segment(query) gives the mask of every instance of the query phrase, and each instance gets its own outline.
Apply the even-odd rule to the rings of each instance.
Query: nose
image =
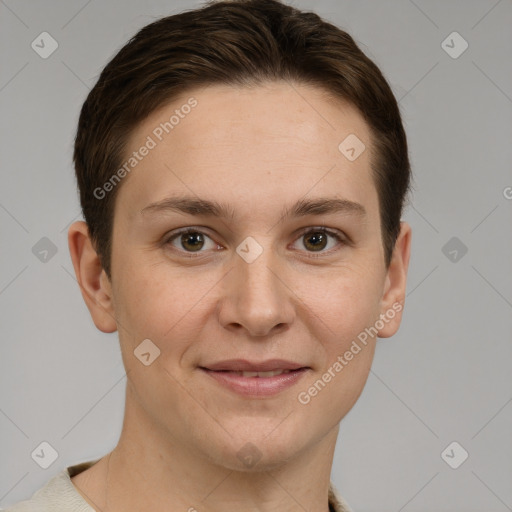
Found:
[[[223,296],[219,299],[218,310],[219,322],[223,327],[239,334],[244,331],[247,335],[256,337],[271,336],[279,331],[286,330],[291,324],[295,314],[293,304],[293,293],[287,285],[283,271],[269,248],[265,248],[261,254],[253,261],[249,263],[236,253],[233,258],[233,266],[224,279]]]

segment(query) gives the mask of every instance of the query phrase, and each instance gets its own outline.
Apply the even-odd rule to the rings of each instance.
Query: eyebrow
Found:
[[[212,216],[232,220],[235,216],[235,212],[232,207],[226,204],[215,201],[198,198],[191,196],[183,196],[179,197],[170,197],[148,205],[140,211],[141,214],[173,211],[198,216]],[[283,208],[281,215],[282,219],[293,217],[301,217],[309,215],[336,214],[334,213],[353,214],[362,217],[366,216],[366,210],[362,204],[345,199],[322,197],[311,199],[301,199],[291,206]]]

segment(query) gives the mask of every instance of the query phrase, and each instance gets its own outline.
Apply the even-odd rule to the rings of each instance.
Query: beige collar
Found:
[[[56,476],[52,480],[54,487],[59,487],[59,491],[66,496],[72,498],[77,507],[76,510],[82,512],[95,512],[77,490],[71,480],[72,477],[86,470],[101,459],[95,459],[70,466]],[[339,494],[331,481],[328,494],[330,512],[353,512],[351,508]]]

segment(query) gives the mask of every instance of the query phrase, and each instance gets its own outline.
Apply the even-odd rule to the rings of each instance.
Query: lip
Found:
[[[276,370],[280,369],[285,370],[295,370],[307,367],[306,365],[288,360],[278,359],[272,359],[258,362],[245,360],[246,359],[232,359],[209,364],[201,367],[209,370],[218,371],[256,371],[260,372]]]
[[[253,362],[238,359],[220,362],[203,367],[199,367],[200,370],[224,387],[240,395],[247,397],[258,398],[271,397],[291,387],[299,381],[310,368],[294,362],[276,359],[259,362]],[[234,372],[246,371],[261,372],[279,370],[288,370],[288,372],[279,375],[264,377],[255,376],[251,377],[245,377]]]

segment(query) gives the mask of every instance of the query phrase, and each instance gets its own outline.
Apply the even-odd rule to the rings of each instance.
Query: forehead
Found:
[[[170,196],[184,194],[216,199],[220,194],[224,201],[255,205],[263,200],[267,204],[274,202],[281,208],[288,195],[294,199],[305,194],[338,196],[358,202],[376,200],[376,192],[370,169],[370,130],[357,109],[343,101],[335,100],[319,88],[281,82],[250,87],[217,85],[193,89],[155,111],[134,129],[127,145],[125,161],[143,146],[151,147],[129,172],[117,201],[134,209]],[[367,147],[358,158],[351,161],[339,150],[340,142],[354,136]]]

